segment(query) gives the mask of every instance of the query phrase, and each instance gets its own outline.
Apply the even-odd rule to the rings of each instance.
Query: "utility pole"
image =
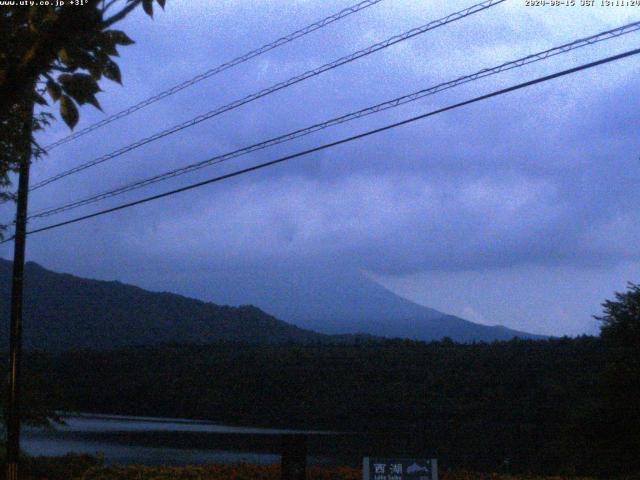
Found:
[[[11,299],[9,371],[8,386],[7,417],[7,455],[6,480],[18,480],[19,476],[20,437],[21,417],[20,392],[20,373],[22,349],[22,315],[25,253],[29,182],[29,174],[31,158],[31,142],[33,115],[33,103],[31,103],[19,113],[23,114],[22,122],[22,137],[24,141],[20,157],[16,214]]]

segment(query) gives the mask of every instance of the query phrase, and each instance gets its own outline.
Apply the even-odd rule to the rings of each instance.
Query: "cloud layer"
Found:
[[[549,333],[593,331],[593,323],[586,312],[627,280],[640,260],[639,183],[639,60],[633,58],[465,108],[282,165],[168,199],[31,238],[29,257],[51,267],[97,277],[130,280],[155,288],[181,288],[186,293],[220,301],[204,280],[213,270],[262,269],[285,263],[325,265],[327,261],[372,272],[379,280],[405,296],[471,319]],[[32,210],[57,204],[218,154],[543,49],[627,23],[638,13],[632,8],[529,8],[515,0],[317,77],[34,193]],[[125,89],[109,84],[100,100],[108,114],[347,5],[343,1],[301,2],[168,2],[166,13],[158,13],[153,23],[137,14],[123,25],[138,42],[122,52]],[[396,2],[389,0],[263,57],[211,79],[94,134],[57,149],[33,168],[35,181],[367,45],[471,4],[467,2]],[[512,84],[632,48],[640,34],[634,34],[455,89],[433,97],[211,168],[107,202],[104,206],[182,185],[373,128]],[[439,278],[450,289],[468,290],[468,284],[482,278],[519,283],[518,292],[527,296],[522,277],[529,268],[541,283],[526,301],[516,302],[505,292],[500,307],[494,285],[476,285],[472,300],[466,301],[434,287]],[[159,272],[176,274],[190,264],[197,288],[158,279]],[[578,282],[586,276],[595,278],[565,301],[558,295],[560,282]],[[61,121],[41,139],[46,143],[66,134]],[[103,115],[86,109],[80,122],[86,126]],[[556,303],[557,309],[534,306],[545,297]],[[428,289],[441,292],[439,298],[423,293]]]

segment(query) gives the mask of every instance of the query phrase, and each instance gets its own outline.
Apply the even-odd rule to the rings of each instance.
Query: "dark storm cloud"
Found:
[[[611,268],[625,262],[637,262],[639,193],[638,94],[638,59],[629,60],[465,108],[267,170],[31,238],[30,257],[56,268],[100,277],[129,279],[162,289],[160,270],[168,277],[188,268],[195,286],[180,289],[207,299],[213,296],[203,279],[213,270],[268,268],[273,265],[334,263],[387,275],[405,275],[423,271],[464,272],[538,265],[546,267]],[[574,13],[531,11],[514,1],[376,54],[243,107],[33,194],[32,210],[54,205],[227,151],[543,49],[623,24],[631,18],[629,10],[578,10]],[[56,149],[34,169],[34,179],[41,179],[330,60],[470,4],[466,2],[394,2],[389,1],[196,86],[69,145]],[[138,44],[123,50],[124,89],[110,84],[100,99],[108,114],[344,6],[344,1],[287,3],[271,2],[176,2],[150,22],[140,14],[125,24]],[[327,142],[629,48],[632,36],[487,79],[384,113],[190,175],[104,203],[105,207]],[[45,143],[66,134],[60,121],[45,137]],[[82,125],[103,118],[101,113],[85,110]]]

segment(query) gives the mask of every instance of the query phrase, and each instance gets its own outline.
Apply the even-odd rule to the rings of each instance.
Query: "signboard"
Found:
[[[363,462],[363,480],[438,480],[437,467],[437,459],[391,458],[386,458],[364,457]]]

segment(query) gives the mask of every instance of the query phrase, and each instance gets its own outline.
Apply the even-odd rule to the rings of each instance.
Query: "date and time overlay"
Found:
[[[591,8],[602,7],[606,8],[623,7],[638,7],[640,12],[640,0],[522,0],[523,5],[526,7],[574,7]]]
[[[579,8],[605,8],[628,7],[637,7],[640,12],[640,0],[519,0],[524,7],[547,7],[564,8],[568,7]],[[56,7],[67,6],[82,6],[87,4],[88,0],[0,0],[0,7],[5,6],[23,6],[27,7],[42,6],[52,6]]]

